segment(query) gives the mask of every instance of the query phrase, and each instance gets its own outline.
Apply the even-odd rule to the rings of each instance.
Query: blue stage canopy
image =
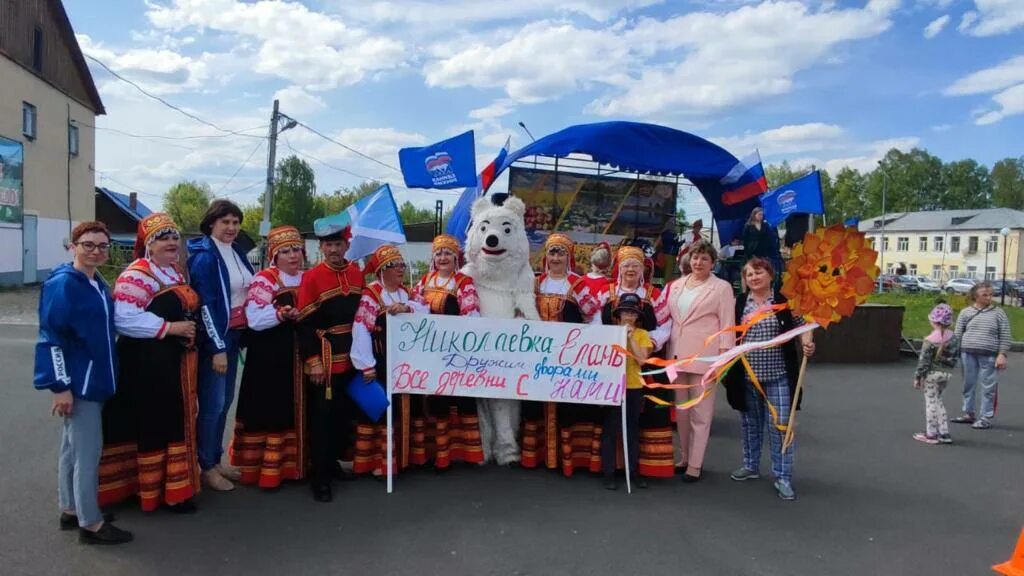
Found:
[[[626,121],[614,121],[572,126],[544,137],[508,155],[497,170],[499,174],[518,160],[530,156],[565,157],[574,153],[588,154],[594,161],[625,172],[684,177],[698,188],[709,205],[716,221],[744,219],[759,202],[757,196],[738,204],[727,206],[721,200],[723,189],[721,181],[740,161],[728,151],[698,136],[664,126]],[[719,236],[724,244],[732,239]]]

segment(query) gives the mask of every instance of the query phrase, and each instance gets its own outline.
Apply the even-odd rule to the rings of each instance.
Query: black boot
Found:
[[[89,545],[116,545],[133,541],[133,534],[128,531],[120,529],[109,522],[104,522],[99,529],[94,532],[83,528],[79,528],[79,543]]]
[[[65,531],[71,530],[79,528],[77,516],[75,515],[62,512],[60,517],[59,524],[60,530]],[[115,514],[108,512],[102,512],[102,518],[104,522],[112,522],[116,520]]]

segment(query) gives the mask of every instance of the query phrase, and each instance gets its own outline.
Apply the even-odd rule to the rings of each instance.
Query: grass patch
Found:
[[[921,338],[931,332],[931,327],[927,318],[928,314],[940,298],[949,303],[957,314],[968,305],[966,297],[962,295],[946,295],[935,293],[910,294],[902,293],[871,294],[868,299],[869,303],[905,306],[902,326],[903,336],[910,338]],[[1009,304],[1011,299],[1007,298],[1007,305],[1003,307],[1010,321],[1012,335],[1015,340],[1024,339],[1024,309]],[[994,302],[998,305],[1000,299],[996,298]]]

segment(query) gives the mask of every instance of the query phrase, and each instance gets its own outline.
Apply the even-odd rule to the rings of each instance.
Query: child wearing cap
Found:
[[[950,371],[956,366],[959,355],[959,340],[950,327],[953,320],[953,310],[947,303],[939,303],[929,314],[928,318],[934,330],[923,340],[918,363],[913,382],[914,389],[924,389],[926,431],[913,434],[915,440],[931,445],[953,443],[949,433],[947,414],[943,401],[942,394],[951,377]]]
[[[641,310],[641,300],[636,294],[628,293],[620,296],[612,314],[613,319],[617,325],[625,326],[627,330],[627,348],[633,356],[626,359],[626,437],[624,441],[628,451],[628,464],[631,477],[638,488],[647,488],[647,483],[639,474],[639,420],[644,398],[640,364],[647,359],[655,346],[647,330],[638,327],[637,323]],[[606,407],[601,438],[601,463],[605,488],[611,490],[617,489],[615,477],[617,440],[621,434],[620,407]]]

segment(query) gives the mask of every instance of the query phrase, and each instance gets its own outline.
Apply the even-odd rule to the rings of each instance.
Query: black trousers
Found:
[[[317,485],[330,484],[337,461],[346,447],[352,444],[355,407],[347,392],[348,385],[355,372],[332,375],[332,399],[328,400],[325,395],[325,386],[319,385],[307,384],[308,427],[311,455],[310,482]]]
[[[601,441],[601,462],[602,472],[607,478],[615,474],[617,448],[618,442],[621,438],[621,432],[622,428],[620,407],[603,407],[603,421]],[[644,399],[644,389],[627,389],[625,398],[626,408],[626,429],[627,433],[626,444],[628,451],[628,463],[631,476],[637,476],[639,468],[639,421]]]

